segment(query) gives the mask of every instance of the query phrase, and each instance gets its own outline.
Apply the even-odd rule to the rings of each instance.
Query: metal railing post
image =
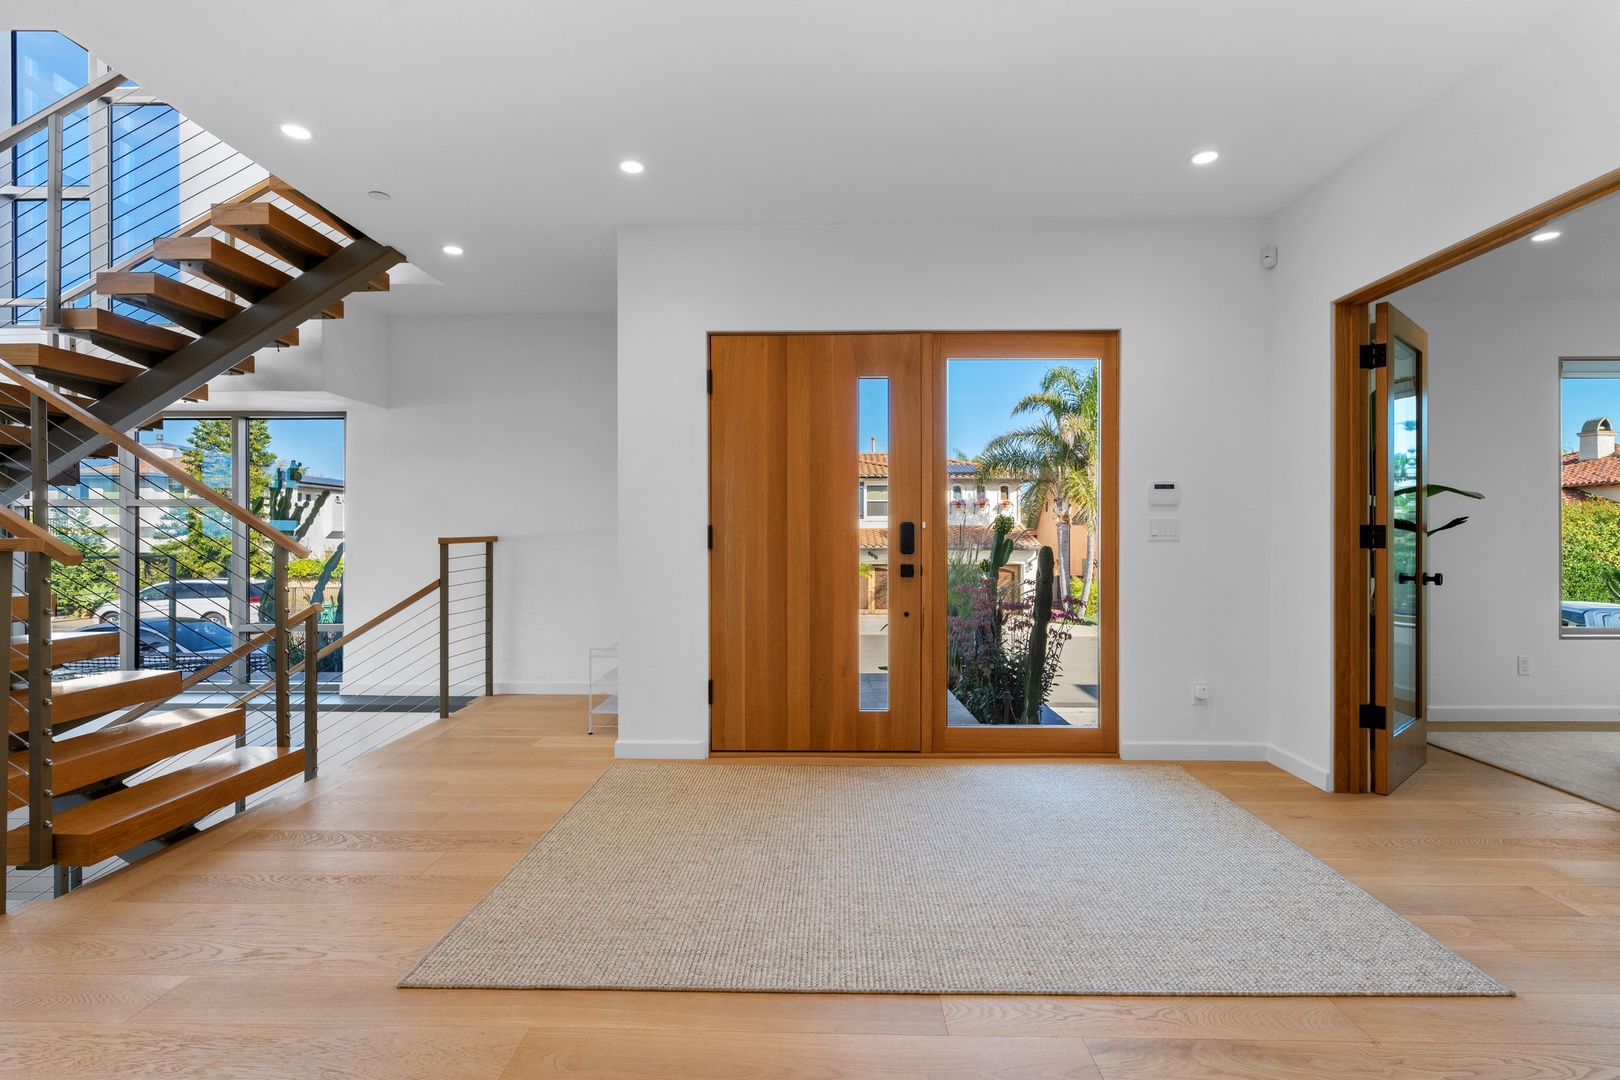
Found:
[[[290,723],[290,646],[288,624],[290,612],[287,575],[288,570],[286,550],[278,545],[272,545],[273,582],[272,590],[274,609],[276,680],[275,719],[277,747],[291,746]]]
[[[44,281],[44,304],[40,316],[40,328],[54,330],[61,324],[63,196],[63,130],[61,113],[52,113],[47,122],[46,193],[46,227]],[[44,458],[36,458],[34,472],[47,471]]]
[[[52,821],[54,796],[52,779],[51,658],[49,594],[50,588],[49,559],[43,552],[27,553],[28,631],[29,864],[37,869],[53,863]],[[48,527],[48,478],[38,464],[48,459],[46,402],[35,396],[31,402],[31,443],[32,463],[31,519],[37,526]],[[61,893],[66,882],[58,875],[56,892]]]
[[[305,619],[304,663],[303,736],[305,755],[305,767],[304,774],[306,782],[315,779],[318,773],[318,728],[319,610],[315,610]]]
[[[493,586],[494,580],[493,563],[494,541],[486,541],[484,545],[485,550],[484,569],[485,614],[484,629],[485,663],[485,696],[494,696],[493,661],[493,633],[494,611]]]
[[[449,700],[450,695],[450,545],[440,541],[439,594],[440,717],[447,718],[450,714]]]

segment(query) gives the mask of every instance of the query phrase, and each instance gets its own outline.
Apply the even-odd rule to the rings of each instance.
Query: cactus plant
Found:
[[[1034,607],[1031,614],[1034,622],[1028,649],[1023,724],[1039,724],[1041,707],[1044,700],[1047,641],[1053,601],[1054,555],[1051,546],[1041,546],[1038,556]]]

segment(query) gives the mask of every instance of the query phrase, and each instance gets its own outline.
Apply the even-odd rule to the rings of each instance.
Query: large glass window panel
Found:
[[[12,34],[12,123],[20,122],[88,84],[89,62],[87,52],[59,33],[44,31],[19,31]],[[63,134],[64,158],[63,183],[69,185],[85,185],[89,178],[89,136],[88,107],[65,118]],[[15,183],[22,186],[41,185],[46,182],[46,133],[41,131],[20,142],[13,150]]]
[[[12,274],[13,295],[19,297],[42,297],[44,292],[47,251],[47,206],[45,200],[20,199],[13,202],[13,226],[15,241]],[[74,199],[64,201],[62,227],[62,282],[65,290],[88,280],[91,274],[89,201]],[[16,308],[13,321],[24,324],[38,323],[39,308]]]
[[[956,727],[1036,724],[1053,728],[1098,726],[1101,604],[1108,600],[1098,589],[1103,554],[1098,542],[1101,438],[1097,363],[1091,360],[967,359],[947,360],[947,483],[939,495],[947,525],[947,724]],[[1042,667],[1041,700],[1028,701],[1031,646],[1039,625],[1034,612],[1042,548],[1053,548],[1053,608],[1045,639],[1048,662]]]
[[[114,106],[112,110],[112,167],[113,259],[121,259],[179,228],[179,116],[175,110],[165,105]]]
[[[1620,453],[1616,453],[1615,427],[1620,424],[1620,359],[1566,359],[1561,362],[1560,427],[1560,631],[1562,636],[1620,636]]]

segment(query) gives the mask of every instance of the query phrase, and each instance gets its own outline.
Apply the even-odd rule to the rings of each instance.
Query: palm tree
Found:
[[[1092,586],[1096,531],[1100,516],[1097,479],[1098,451],[1098,380],[1095,366],[1084,373],[1070,366],[1050,368],[1042,379],[1040,392],[1024,396],[1014,407],[1012,416],[1033,415],[1036,422],[993,438],[978,459],[983,475],[1000,474],[1022,479],[1022,514],[1026,528],[1035,528],[1045,507],[1051,504],[1057,524],[1058,562],[1062,569],[1062,595],[1066,600],[1074,596],[1070,576],[1070,527],[1076,520],[1087,529],[1087,549],[1082,578],[1081,611],[1089,600]]]

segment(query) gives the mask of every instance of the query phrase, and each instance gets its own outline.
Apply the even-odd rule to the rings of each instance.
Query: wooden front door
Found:
[[[916,751],[922,749],[922,660],[926,503],[924,485],[925,364],[923,334],[715,334],[710,340],[711,675],[713,679],[711,746],[716,751]],[[887,527],[886,612],[863,610],[860,530]],[[870,468],[857,454],[883,455],[888,484],[859,482]]]

